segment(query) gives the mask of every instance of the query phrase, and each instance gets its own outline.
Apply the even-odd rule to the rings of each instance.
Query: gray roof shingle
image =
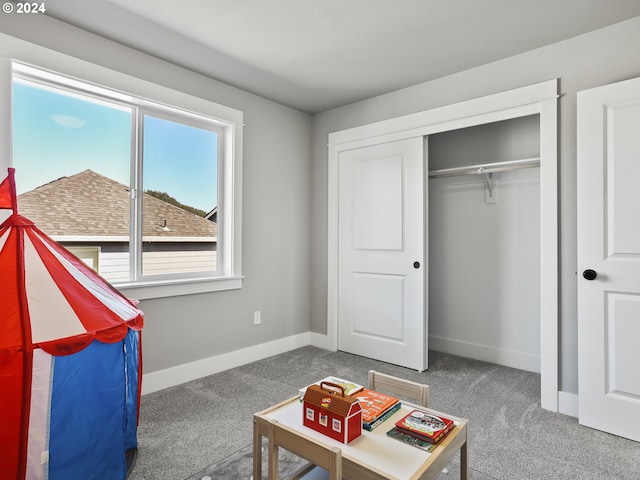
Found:
[[[22,194],[18,196],[18,212],[33,221],[41,230],[52,236],[129,236],[130,210],[130,200],[129,187],[90,170],[86,170],[71,176],[61,178]],[[217,237],[217,224],[147,194],[143,194],[143,237]],[[166,222],[167,229],[162,229]]]

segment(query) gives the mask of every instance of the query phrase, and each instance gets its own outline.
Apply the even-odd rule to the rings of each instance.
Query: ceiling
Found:
[[[308,113],[315,113],[468,69],[566,39],[640,15],[640,1],[636,0],[134,0],[56,0],[47,3],[47,15],[229,84]]]

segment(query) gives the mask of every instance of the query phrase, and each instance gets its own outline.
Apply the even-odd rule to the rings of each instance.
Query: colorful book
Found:
[[[431,452],[436,446],[435,444],[425,441],[403,432],[396,427],[395,427],[390,430],[386,433],[390,437],[396,439],[405,443],[429,452]]]
[[[364,389],[353,395],[360,401],[362,408],[362,416],[363,424],[371,424],[386,413],[389,409],[400,403],[399,402],[399,398],[369,389]]]
[[[455,425],[454,420],[417,409],[412,411],[396,423],[395,426],[401,431],[417,438],[433,444],[437,443],[445,437],[447,433],[453,429]]]
[[[352,395],[363,390],[363,386],[354,382],[337,377],[333,376],[329,376],[315,383],[315,385],[319,385],[324,382],[336,384],[341,386],[344,390],[344,395]],[[305,386],[299,390],[300,397],[302,398],[308,386]]]
[[[401,406],[401,403],[397,403],[391,407],[379,417],[375,420],[369,423],[363,423],[363,428],[369,431],[373,430],[375,428],[386,420],[399,410]]]

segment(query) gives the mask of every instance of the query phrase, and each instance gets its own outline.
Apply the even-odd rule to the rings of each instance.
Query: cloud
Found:
[[[62,127],[69,128],[81,128],[86,124],[86,120],[82,118],[69,115],[59,114],[51,115],[51,119],[58,125]]]

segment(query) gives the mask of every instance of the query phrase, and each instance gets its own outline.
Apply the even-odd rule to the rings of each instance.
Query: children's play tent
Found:
[[[4,479],[65,479],[124,479],[137,447],[137,427],[141,374],[141,352],[140,333],[143,323],[142,312],[90,268],[38,229],[30,220],[18,215],[13,170],[9,168],[9,176],[0,185],[0,209],[12,209],[12,214],[0,226],[0,477]]]

